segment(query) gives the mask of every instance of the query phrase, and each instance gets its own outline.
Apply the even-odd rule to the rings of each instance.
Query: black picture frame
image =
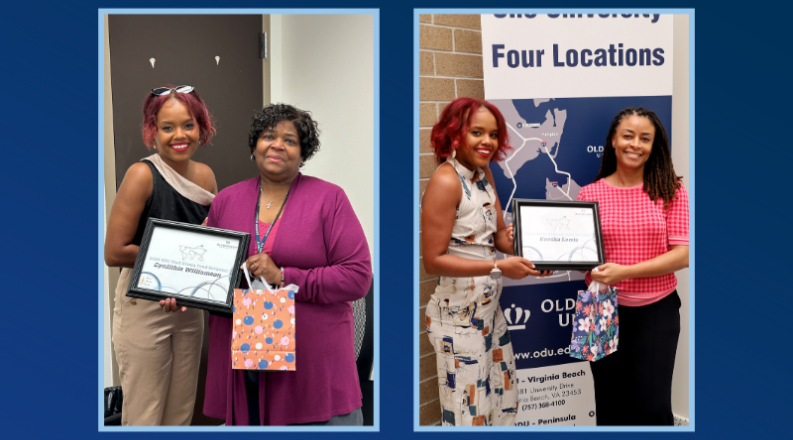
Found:
[[[184,306],[202,309],[224,314],[231,314],[233,306],[233,292],[239,285],[242,274],[239,268],[246,258],[250,240],[250,234],[204,226],[159,219],[149,218],[144,233],[134,268],[132,272],[127,293],[129,297],[158,301],[168,298],[175,298],[178,306]],[[204,283],[181,290],[193,289],[192,294],[185,294],[146,288],[138,286],[146,264],[150,258],[151,242],[155,230],[164,230],[181,231],[206,236],[208,242],[226,238],[229,247],[237,243],[237,249],[230,270],[228,287],[222,300],[218,299],[214,300],[206,299],[195,296],[198,291],[203,288],[208,291],[213,287],[217,287],[214,282],[210,285]],[[203,253],[184,253],[180,246],[178,252],[182,253],[182,260],[193,259],[197,256],[203,260]],[[210,269],[204,270],[191,267],[179,269],[180,272],[189,270],[193,272],[200,270],[199,274],[212,273]],[[166,270],[178,270],[173,268],[182,267],[171,259]],[[230,247],[223,253],[230,254]],[[227,264],[226,258],[222,263]],[[146,275],[155,275],[147,272]]]
[[[538,270],[589,270],[605,263],[601,223],[599,216],[598,201],[567,201],[532,199],[512,199],[512,206],[514,237],[514,255],[526,258],[523,254],[523,219],[521,213],[521,207],[536,207],[570,209],[570,208],[587,209],[591,210],[595,235],[596,254],[597,258],[593,260],[573,261],[571,252],[570,260],[566,261],[554,260],[537,260],[529,258]]]

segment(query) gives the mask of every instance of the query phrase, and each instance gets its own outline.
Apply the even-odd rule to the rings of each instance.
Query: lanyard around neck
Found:
[[[276,221],[277,221],[281,214],[288,198],[289,192],[291,191],[291,187],[287,193],[281,206],[275,218],[270,225],[267,230],[263,238],[260,241],[259,230],[259,217],[261,194],[262,194],[261,187],[261,180],[259,180],[258,189],[259,196],[257,196],[257,202],[254,222],[255,238],[256,236],[257,253],[262,253],[264,245]]]

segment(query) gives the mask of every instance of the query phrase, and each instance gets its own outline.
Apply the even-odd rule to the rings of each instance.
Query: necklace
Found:
[[[281,206],[273,221],[269,226],[263,238],[264,239],[260,239],[259,230],[259,217],[260,199],[257,199],[256,211],[254,219],[254,226],[257,250],[260,254],[263,251],[264,245],[275,223],[278,219],[283,211],[285,202]],[[291,187],[284,197],[288,197],[289,191],[291,191]],[[261,180],[259,186],[260,192],[264,193],[261,190]]]
[[[270,209],[273,203],[285,197],[288,193],[287,191],[287,193],[280,197],[274,200],[271,200],[267,203],[266,208],[266,209]],[[267,197],[260,185],[260,191],[262,195],[266,198]]]

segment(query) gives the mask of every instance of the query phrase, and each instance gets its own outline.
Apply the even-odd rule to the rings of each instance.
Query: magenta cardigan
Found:
[[[363,230],[344,191],[339,187],[319,179],[299,174],[293,182],[279,225],[270,256],[278,266],[284,267],[285,283],[299,286],[296,298],[296,372],[263,372],[260,381],[260,418],[263,425],[281,425],[325,421],[334,416],[347,414],[363,405],[354,354],[354,326],[351,302],[365,296],[372,282],[372,270],[369,249]],[[213,315],[209,317],[209,354],[204,412],[208,416],[227,420],[225,425],[248,425],[248,415],[244,371],[231,369],[232,322],[230,318]],[[256,254],[254,221],[258,190],[258,177],[227,187],[216,196],[209,212],[207,226],[252,233],[248,256]]]

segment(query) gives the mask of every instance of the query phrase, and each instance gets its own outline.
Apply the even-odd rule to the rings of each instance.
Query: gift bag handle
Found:
[[[249,289],[253,290],[252,284],[246,264],[243,264],[242,267],[241,267],[244,273],[246,279],[248,283]],[[259,281],[261,281],[265,287],[265,291],[266,290],[271,293],[273,292],[271,287],[264,278],[263,276],[259,276]]]

